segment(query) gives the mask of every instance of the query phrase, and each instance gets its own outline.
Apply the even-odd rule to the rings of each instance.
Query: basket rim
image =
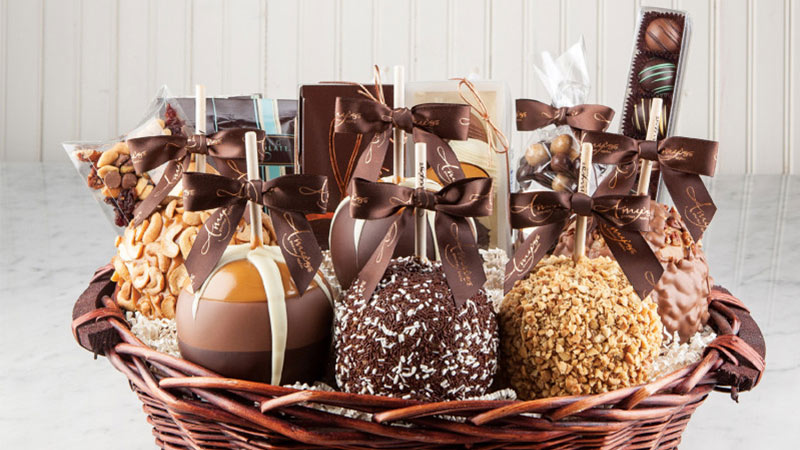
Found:
[[[96,308],[75,318],[72,323],[73,334],[80,344],[81,326],[102,323],[119,339],[104,350],[93,350],[97,354],[104,354],[115,368],[124,374],[145,405],[145,411],[163,408],[173,414],[186,415],[218,423],[230,435],[230,427],[239,427],[251,434],[254,428],[298,442],[341,446],[382,445],[382,440],[427,443],[431,445],[485,443],[489,434],[495,440],[522,442],[559,439],[567,433],[613,433],[631,426],[665,419],[676,420],[694,411],[712,390],[728,392],[733,396],[758,384],[765,369],[763,335],[744,304],[724,288],[715,285],[709,297],[710,325],[718,335],[707,348],[701,360],[644,384],[591,395],[553,397],[530,400],[469,400],[432,402],[336,391],[307,390],[223,377],[201,366],[149,348],[133,334],[123,312],[107,294],[94,299]],[[284,420],[281,412],[304,421],[329,423],[337,432],[323,432],[314,427],[304,428]],[[340,407],[366,414],[368,419],[352,418],[312,408],[309,404]],[[743,320],[751,322],[761,341],[761,352],[740,336]],[[723,369],[744,367],[755,372],[750,383],[740,383]],[[107,267],[98,271],[92,281],[107,286],[112,283]],[[423,427],[426,432],[397,426],[398,422]],[[187,392],[199,398],[201,402],[184,398]],[[151,424],[158,422],[149,412]]]

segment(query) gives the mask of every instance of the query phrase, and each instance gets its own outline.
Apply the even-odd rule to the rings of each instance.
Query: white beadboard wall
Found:
[[[0,0],[0,101],[0,161],[65,161],[59,143],[71,139],[102,139],[115,136],[134,125],[158,86],[166,84],[177,94],[192,93],[194,83],[205,83],[209,95],[263,92],[269,97],[294,98],[298,84],[337,79],[364,81],[371,79],[371,65],[406,64],[411,80],[439,79],[473,72],[484,78],[507,80],[514,97],[547,98],[533,72],[532,63],[542,50],[562,51],[583,34],[595,84],[589,100],[621,109],[637,11],[644,4],[688,10],[694,25],[677,128],[679,134],[721,140],[718,173],[794,173],[800,156],[800,68],[796,67],[800,45],[800,5],[791,0],[305,0]]]

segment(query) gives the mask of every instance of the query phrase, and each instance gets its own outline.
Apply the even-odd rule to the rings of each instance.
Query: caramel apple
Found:
[[[671,334],[677,332],[684,343],[705,325],[709,316],[707,299],[713,282],[710,276],[706,258],[701,246],[693,241],[677,210],[660,203],[651,202],[650,231],[644,233],[644,237],[662,264],[665,271],[650,296],[657,305],[659,314],[667,332]],[[594,258],[600,256],[612,256],[601,235],[595,231],[587,236],[587,256]],[[574,222],[562,234],[554,251],[555,255],[571,255],[574,244]]]
[[[540,261],[528,277],[517,282],[505,296],[501,305],[499,317],[501,336],[501,371],[522,400],[556,396],[596,394],[643,383],[647,380],[649,369],[659,352],[662,339],[661,324],[654,303],[648,298],[640,299],[617,263],[609,257],[590,258],[582,257],[576,262],[569,256],[549,256]]]
[[[251,249],[250,243],[228,247],[212,273],[197,293],[182,291],[178,299],[176,313],[179,347],[183,357],[227,377],[259,381],[278,385],[299,382],[312,382],[321,378],[327,361],[333,315],[331,288],[320,272],[303,294],[299,295],[278,246],[261,246]]]
[[[433,401],[458,400],[485,394],[493,382],[497,364],[496,357],[498,343],[496,319],[490,302],[482,289],[459,308],[455,303],[440,263],[433,263],[413,257],[393,259],[374,293],[368,298],[364,298],[361,287],[356,282],[336,305],[335,344],[336,352],[336,377],[339,387],[348,392]]]

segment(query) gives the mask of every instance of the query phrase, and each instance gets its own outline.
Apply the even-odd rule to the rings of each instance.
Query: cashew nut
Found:
[[[182,219],[185,224],[192,226],[198,226],[202,223],[201,219],[201,215],[199,212],[191,211],[185,211],[182,215]]]
[[[132,289],[130,281],[124,281],[120,287],[119,291],[117,292],[116,299],[117,303],[121,308],[132,311],[136,311],[136,305],[132,298]]]
[[[135,228],[135,232],[134,237],[132,242],[135,241],[142,241],[142,238],[145,231],[149,225],[150,221],[148,219],[144,219],[142,223],[137,227]]]
[[[132,281],[133,287],[140,290],[144,288],[148,284],[149,278],[149,273],[146,266],[143,264],[137,264],[139,265],[134,265],[131,271]]]
[[[147,244],[153,242],[157,239],[161,232],[162,224],[162,219],[160,213],[156,211],[152,216],[149,224],[146,230],[142,236],[142,243]]]
[[[183,231],[180,235],[178,239],[178,244],[180,248],[181,255],[185,258],[187,258],[190,251],[198,233],[198,229],[195,227],[189,227]]]
[[[170,293],[174,295],[179,295],[180,292],[185,286],[189,280],[188,274],[186,269],[184,265],[180,265],[170,272],[168,272],[168,277],[167,282],[168,288]]]
[[[175,315],[176,298],[172,295],[168,294],[165,295],[160,304],[161,313],[164,318],[170,319],[174,319]]]
[[[161,243],[161,253],[166,256],[170,258],[174,258],[179,254],[180,250],[179,246],[174,242],[175,237],[182,231],[182,226],[179,224],[174,224],[168,228]]]
[[[124,263],[120,257],[114,256],[112,259],[112,263],[115,269],[115,273],[124,280],[128,280],[131,278],[127,267]]]
[[[164,216],[171,219],[174,216],[175,210],[177,206],[177,199],[172,199],[167,205],[164,211]]]

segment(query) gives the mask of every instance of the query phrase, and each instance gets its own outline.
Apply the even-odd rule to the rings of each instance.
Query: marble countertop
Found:
[[[68,162],[58,164],[0,163],[0,343],[0,443],[2,449],[154,449],[153,438],[137,397],[128,389],[127,380],[101,357],[95,360],[74,342],[69,326],[72,306],[96,268],[109,260],[113,252],[114,232]],[[800,277],[797,265],[800,253],[800,177],[758,176],[719,176],[710,186],[719,210],[705,241],[713,277],[746,302],[762,329],[767,342],[767,370],[760,385],[752,392],[742,393],[738,405],[725,394],[716,392],[698,409],[684,434],[681,450],[764,449],[794,448],[800,440],[800,416],[795,409],[800,402]]]

